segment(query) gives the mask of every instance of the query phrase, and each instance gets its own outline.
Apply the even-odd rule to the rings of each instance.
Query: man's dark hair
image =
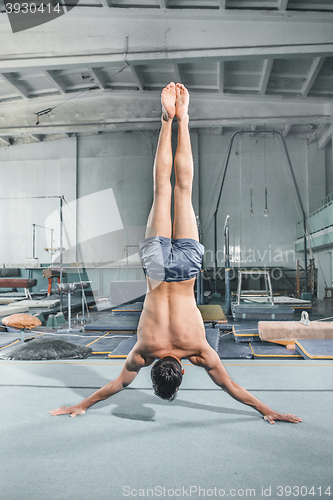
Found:
[[[172,401],[176,398],[176,389],[180,386],[183,377],[181,364],[174,358],[169,355],[158,360],[153,366],[151,370],[151,377],[155,395],[167,400]]]

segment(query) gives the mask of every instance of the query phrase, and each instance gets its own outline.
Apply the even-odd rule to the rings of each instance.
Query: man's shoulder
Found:
[[[150,356],[145,355],[145,353],[140,350],[141,349],[136,346],[134,348],[129,354],[127,358],[126,363],[128,366],[140,368],[147,366],[149,366],[153,362],[155,358]]]
[[[187,356],[187,359],[193,364],[204,368],[208,370],[212,369],[216,364],[216,363],[220,362],[220,358],[216,352],[207,342],[200,350],[198,354],[194,354],[190,356]]]

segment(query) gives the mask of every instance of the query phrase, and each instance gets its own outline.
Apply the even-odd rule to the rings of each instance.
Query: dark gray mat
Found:
[[[295,342],[295,346],[296,352],[300,354],[304,359],[333,359],[333,339],[300,339]]]
[[[253,354],[249,344],[244,342],[240,343],[236,343],[231,332],[228,334],[220,334],[219,341],[218,352],[220,359],[253,359]]]
[[[266,342],[262,342],[260,343],[256,342],[254,343],[250,343],[253,353],[253,357],[256,359],[265,359],[263,358],[272,359],[280,359],[291,358],[289,359],[296,358],[301,358],[300,354],[295,350],[290,350],[283,346],[274,343]]]
[[[234,323],[233,328],[233,337],[236,343],[242,343],[257,342],[255,341],[262,342],[259,336],[258,325],[256,321],[248,322],[242,321],[238,323]]]
[[[131,315],[133,314],[140,315],[142,311],[143,307],[143,302],[135,302],[135,303],[123,305],[112,309],[112,316],[128,314]]]
[[[295,311],[291,308],[286,306],[273,306],[268,304],[266,305],[262,304],[260,305],[252,304],[254,305],[244,304],[232,304],[232,313],[234,320],[247,320],[245,321],[260,320],[262,321],[267,320],[287,320],[292,319]]]
[[[112,313],[108,315],[89,324],[85,326],[84,331],[127,331],[136,332],[139,320],[139,315],[117,315],[113,316]]]

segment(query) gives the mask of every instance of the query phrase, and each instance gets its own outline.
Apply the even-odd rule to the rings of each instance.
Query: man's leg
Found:
[[[176,117],[178,121],[178,144],[174,164],[176,181],[174,191],[174,212],[173,239],[186,238],[190,238],[199,241],[197,225],[192,203],[193,162],[193,160],[188,124],[189,119],[188,114],[189,94],[186,88],[181,84],[176,84]]]
[[[170,178],[172,167],[171,127],[175,112],[175,103],[176,95],[175,84],[172,82],[163,89],[161,98],[163,114],[162,123],[155,159],[153,175],[154,183],[154,195],[152,207],[148,218],[145,238],[157,235],[171,238],[172,227],[171,220],[171,187]]]

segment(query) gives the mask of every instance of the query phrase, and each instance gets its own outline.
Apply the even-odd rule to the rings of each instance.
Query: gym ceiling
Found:
[[[81,0],[72,9],[67,1],[68,12],[55,20],[16,33],[12,32],[4,1],[0,0],[0,146],[42,141],[66,137],[99,134],[113,131],[154,130],[160,126],[160,91],[170,81],[183,82],[191,92],[191,128],[202,133],[225,135],[240,129],[256,131],[266,128],[274,128],[288,138],[315,141],[320,150],[332,140],[333,56],[333,0]]]

